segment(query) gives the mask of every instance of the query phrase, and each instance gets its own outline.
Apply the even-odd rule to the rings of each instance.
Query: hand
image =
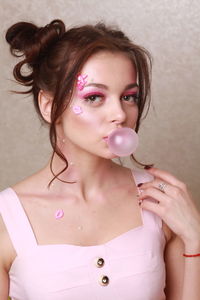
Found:
[[[150,182],[144,183],[141,185],[139,185],[140,193],[139,200],[141,200],[141,207],[145,209],[149,210],[153,212],[162,218],[165,223],[169,226],[171,230],[181,238],[185,244],[190,244],[192,241],[193,245],[195,240],[199,246],[200,240],[200,215],[193,201],[190,196],[185,184],[169,173],[165,171],[156,168],[152,168],[147,170],[150,174],[154,176],[154,180]],[[157,201],[152,201],[147,198],[152,198]],[[164,183],[163,188],[162,192],[162,184]]]

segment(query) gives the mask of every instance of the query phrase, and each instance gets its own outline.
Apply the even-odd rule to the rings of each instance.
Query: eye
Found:
[[[130,94],[122,96],[122,99],[127,102],[132,103],[136,103],[137,105],[139,98],[138,94],[134,93],[135,94]]]
[[[102,102],[103,100],[103,95],[99,94],[90,94],[92,95],[87,95],[89,96],[84,97],[85,101],[94,104],[92,103],[97,104],[98,104]]]

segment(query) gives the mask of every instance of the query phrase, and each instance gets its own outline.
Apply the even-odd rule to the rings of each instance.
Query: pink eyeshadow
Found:
[[[90,96],[96,94],[94,95],[104,96],[104,94],[98,91],[94,91],[96,90],[92,91],[83,93],[85,92],[80,93],[79,91],[78,96],[80,98],[86,98]]]

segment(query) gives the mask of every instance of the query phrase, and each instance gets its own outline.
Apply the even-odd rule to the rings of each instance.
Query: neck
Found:
[[[69,182],[76,182],[71,184],[64,183],[56,179],[53,185],[53,189],[60,194],[61,193],[63,194],[70,189],[74,193],[81,199],[91,199],[99,193],[110,188],[111,184],[115,182],[115,179],[113,175],[118,166],[113,161],[109,159],[105,159],[91,154],[86,153],[82,153],[79,156],[76,152],[76,155],[66,155],[66,157],[69,157],[68,168],[60,176],[59,174],[59,179]],[[65,166],[65,163],[55,154],[53,161],[53,172],[56,174],[60,172]],[[50,162],[46,165],[50,172]],[[51,179],[52,179],[52,174],[50,173]]]

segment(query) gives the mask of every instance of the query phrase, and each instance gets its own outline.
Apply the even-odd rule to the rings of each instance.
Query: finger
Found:
[[[145,190],[151,188],[155,188],[163,192],[169,196],[174,197],[172,198],[183,197],[184,195],[184,191],[178,187],[167,183],[157,178],[157,179],[154,180],[150,182],[143,183],[143,184],[139,186],[141,188],[139,189]]]
[[[161,206],[157,203],[153,202],[149,200],[143,200],[140,205],[140,206],[142,209],[146,209],[154,213],[162,218],[164,214],[163,211],[163,207]]]
[[[182,189],[185,189],[185,184],[170,173],[166,171],[162,170],[153,167],[147,170],[147,171],[155,177],[156,177],[170,184],[178,187]]]
[[[153,187],[151,187],[144,189],[140,189],[139,200],[145,200],[149,198],[153,198],[155,200],[160,203],[162,203],[166,205],[172,199],[168,195]],[[150,201],[152,200],[147,200]]]

